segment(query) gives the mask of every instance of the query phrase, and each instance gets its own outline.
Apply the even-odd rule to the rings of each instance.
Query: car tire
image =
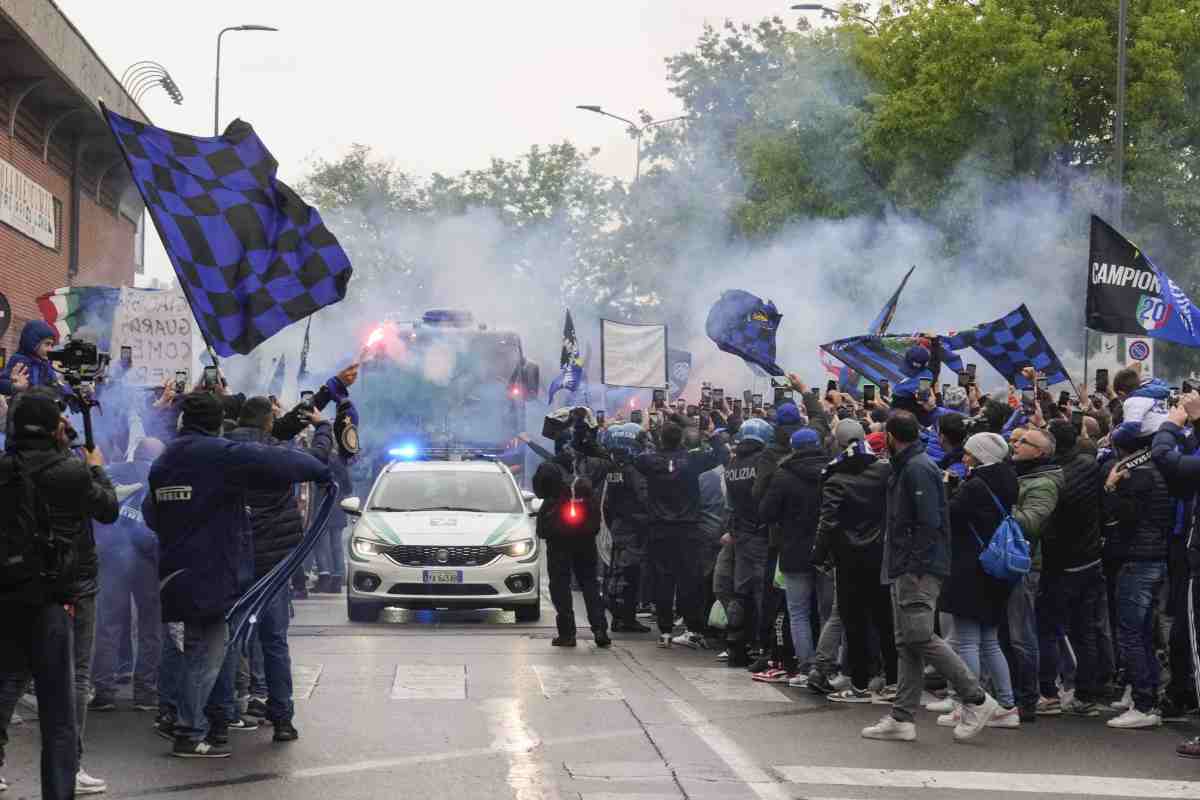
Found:
[[[536,603],[528,605],[518,606],[514,609],[516,622],[521,623],[536,622],[540,620],[541,614],[541,595],[539,591]]]
[[[377,622],[382,608],[379,604],[371,602],[356,602],[347,598],[347,614],[350,621],[362,623],[372,623]]]

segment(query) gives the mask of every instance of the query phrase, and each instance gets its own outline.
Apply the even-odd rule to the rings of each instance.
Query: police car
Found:
[[[532,516],[538,501],[522,493],[508,467],[496,460],[397,460],[382,468],[365,502],[353,497],[342,500],[342,509],[357,519],[348,543],[348,579],[347,612],[351,622],[374,622],[384,607],[491,609],[513,610],[519,623],[539,620],[541,591],[540,550]]]

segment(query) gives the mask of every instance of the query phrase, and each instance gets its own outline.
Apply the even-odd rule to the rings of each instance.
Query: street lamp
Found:
[[[812,3],[791,5],[791,10],[798,11],[818,11],[822,13],[822,17],[836,18],[840,16],[840,12],[825,5]],[[855,14],[847,14],[848,17],[864,23],[870,26],[877,35],[879,33],[879,29],[876,23],[867,17]]]
[[[605,110],[600,105],[577,105],[576,108],[609,117],[626,123],[634,134],[636,142],[636,152],[635,183],[640,179],[640,166],[642,149],[641,144],[642,136],[647,129],[663,124],[688,119],[687,115],[678,116],[661,120],[652,121],[640,126],[631,120],[614,114]]]
[[[240,25],[223,28],[219,33],[217,38],[216,59],[216,71],[214,97],[214,136],[219,136],[219,111],[220,89],[220,67],[221,39],[227,31],[264,31],[277,32],[278,28],[262,25]]]

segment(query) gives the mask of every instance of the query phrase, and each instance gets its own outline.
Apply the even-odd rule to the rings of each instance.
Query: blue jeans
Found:
[[[1015,704],[1014,695],[1009,667],[1000,647],[997,625],[985,625],[976,620],[954,615],[953,619],[954,641],[954,648],[967,666],[977,676],[983,676],[986,672],[991,678],[996,698],[1003,707],[1010,708]]]
[[[784,573],[786,599],[793,646],[797,663],[803,668],[810,666],[815,652],[812,630],[812,623],[815,581],[815,571],[810,570],[805,572],[791,573]]]
[[[1073,672],[1077,700],[1088,702],[1103,701],[1111,667],[1101,650],[1102,631],[1107,610],[1106,583],[1100,564],[1092,567],[1078,572],[1043,575],[1039,591],[1037,610],[1039,641],[1041,694],[1047,697],[1056,696],[1056,679],[1061,675],[1067,687]]]
[[[134,674],[133,691],[135,703],[152,705],[156,703],[159,666],[162,649],[162,630],[156,553],[129,548],[99,550],[102,579],[97,601],[97,631],[93,671],[93,683],[97,697],[110,700],[117,694],[117,676],[123,672],[121,665],[123,649],[128,646],[131,636],[131,621],[136,608],[137,622],[136,670]]]
[[[175,638],[171,635],[170,624],[161,623],[161,653],[158,677],[158,692],[160,713],[178,714],[179,687],[182,679],[184,666],[183,654],[176,645]]]
[[[1008,624],[1010,673],[1014,687],[1016,700],[1022,709],[1035,710],[1039,697],[1039,650],[1037,630],[1036,603],[1040,572],[1031,570],[1014,586],[1009,597],[1008,610]]]
[[[1159,593],[1166,579],[1167,571],[1166,562],[1127,562],[1120,567],[1117,578],[1118,606],[1118,642],[1132,687],[1135,708],[1139,711],[1147,712],[1156,706],[1160,677],[1160,666],[1154,649],[1154,613]]]
[[[264,607],[259,617],[257,636],[262,652],[262,661],[267,687],[267,719],[273,721],[290,721],[294,715],[293,690],[290,655],[287,635],[290,622],[289,598],[287,591],[280,591],[273,600]]]
[[[228,627],[224,619],[212,622],[185,624],[183,661],[177,696],[178,717],[175,730],[176,737],[198,742],[205,738],[209,730],[209,721],[205,714],[205,709],[225,662],[225,648],[228,636]]]
[[[315,550],[317,569],[318,574],[325,574],[342,576],[346,575],[345,558],[345,552],[343,546],[343,527],[331,523],[316,545]]]
[[[211,723],[232,723],[240,717],[237,701],[236,683],[241,654],[237,648],[228,648],[225,653],[225,657],[207,703],[206,714]]]

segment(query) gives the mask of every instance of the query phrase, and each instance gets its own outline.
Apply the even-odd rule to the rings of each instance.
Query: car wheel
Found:
[[[522,623],[539,621],[541,616],[540,591],[539,592],[537,602],[529,605],[519,606],[515,607],[515,617],[517,622]]]
[[[364,603],[347,599],[347,612],[349,620],[353,622],[368,623],[377,622],[382,608],[379,604],[370,602]]]

